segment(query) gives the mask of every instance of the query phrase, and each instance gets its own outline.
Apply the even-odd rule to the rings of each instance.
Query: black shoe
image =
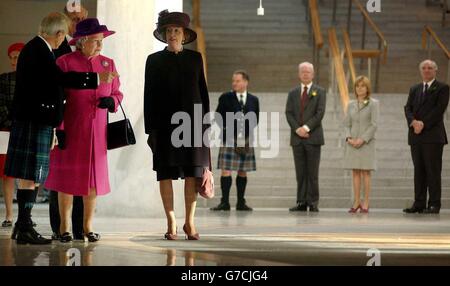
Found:
[[[440,207],[430,206],[430,207],[424,210],[423,213],[428,214],[439,214],[440,212]]]
[[[89,242],[95,242],[99,241],[101,237],[100,234],[91,232],[86,235],[85,235]]]
[[[415,206],[410,207],[412,208],[407,208],[402,211],[405,213],[411,214],[416,213],[423,213],[425,209],[426,208],[419,208]]]
[[[60,236],[60,242],[65,243],[71,242],[73,239],[72,235],[68,232],[66,232]]]
[[[309,206],[309,212],[319,212],[319,208],[316,206]]]
[[[6,220],[4,221],[3,221],[1,226],[4,227],[2,228],[12,227],[13,224],[12,221]]]
[[[52,240],[59,241],[61,239],[61,235],[59,233],[55,232],[54,231],[51,237]]]
[[[220,203],[218,206],[210,208],[211,211],[230,211],[230,204],[228,203]]]
[[[29,244],[40,245],[49,244],[53,241],[51,239],[47,239],[43,237],[32,227],[28,227],[28,229],[22,230],[19,229],[17,234],[17,238],[16,240],[17,244]]]
[[[11,239],[14,240],[18,239],[17,238],[18,228],[16,225],[14,225],[13,230],[11,235]]]
[[[307,205],[303,203],[299,203],[294,207],[290,208],[289,211],[294,212],[298,211],[302,212],[306,212],[307,210]]]
[[[249,207],[246,203],[240,203],[236,205],[236,211],[253,211],[253,208]]]

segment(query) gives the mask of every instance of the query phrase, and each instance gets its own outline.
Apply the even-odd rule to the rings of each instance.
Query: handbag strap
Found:
[[[124,118],[125,119],[127,119],[127,117],[122,106],[121,102],[119,100],[119,105],[122,111]],[[109,123],[109,110],[107,113],[107,123]]]

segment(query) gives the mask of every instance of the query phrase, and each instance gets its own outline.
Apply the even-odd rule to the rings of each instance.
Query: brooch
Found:
[[[110,67],[108,66],[110,65],[109,62],[107,60],[103,60],[102,63],[101,63],[104,68]]]

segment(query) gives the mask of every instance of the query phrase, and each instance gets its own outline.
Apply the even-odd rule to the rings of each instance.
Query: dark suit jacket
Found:
[[[221,128],[221,134],[222,142],[225,143],[228,138],[228,142],[236,142],[237,136],[241,125],[240,120],[244,120],[244,118],[240,119],[236,118],[234,121],[234,134],[227,134],[226,117],[226,113],[230,112],[234,113],[241,112],[241,107],[239,101],[235,92],[229,92],[222,94],[219,98],[219,102],[217,107],[216,112],[220,114],[223,120]],[[251,136],[253,136],[253,132],[259,121],[259,101],[257,97],[247,92],[247,96],[246,101],[244,108],[243,115],[246,116],[250,112],[254,112],[256,116],[256,122],[250,122],[247,117],[243,126],[245,128],[241,131],[245,131],[245,138],[247,139]]]
[[[446,84],[435,80],[432,85],[428,89],[428,94],[426,94],[424,102],[420,105],[419,98],[423,90],[423,83],[417,84],[410,89],[408,100],[404,109],[409,129],[408,140],[408,145],[413,145],[421,143],[430,144],[448,144],[448,141],[444,124],[444,114],[447,108],[449,101],[449,86]],[[414,119],[424,122],[424,128],[421,134],[417,135],[414,133],[414,129],[410,125]]]
[[[13,119],[17,120],[38,122],[44,125],[55,127],[59,126],[63,119],[63,107],[64,95],[63,88],[88,89],[97,89],[98,81],[96,73],[79,73],[75,72],[63,73],[56,64],[54,56],[44,41],[40,37],[36,37],[29,41],[25,46],[21,52],[18,60],[16,86],[12,112]]]
[[[287,120],[291,128],[291,136],[290,143],[292,147],[302,143],[313,145],[325,145],[322,123],[322,120],[324,116],[326,107],[326,93],[325,89],[313,83],[309,93],[309,99],[305,107],[303,117],[305,126],[306,124],[310,129],[310,137],[307,139],[302,138],[297,135],[295,131],[302,126],[300,122],[301,118],[301,104],[300,100],[301,94],[301,88],[300,86],[289,92],[285,111]]]
[[[53,51],[54,54],[56,59],[57,59],[62,56],[66,54],[68,54],[72,52],[72,50],[68,42],[66,37],[65,39],[62,43],[58,49],[54,50]]]

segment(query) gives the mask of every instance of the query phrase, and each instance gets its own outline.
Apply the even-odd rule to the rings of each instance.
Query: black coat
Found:
[[[68,54],[72,52],[72,50],[67,40],[67,38],[65,38],[65,39],[62,43],[58,48],[59,49],[53,50],[53,54],[54,53],[56,59],[57,59],[62,56],[66,54]]]
[[[254,129],[259,122],[259,111],[260,113],[259,101],[257,97],[249,93],[247,93],[246,101],[243,112],[241,108],[239,101],[237,97],[236,92],[228,92],[223,94],[219,98],[219,102],[217,107],[216,112],[220,114],[223,122],[219,126],[221,129],[221,137],[223,143],[230,142],[236,142],[238,132],[245,132],[245,139],[252,139]],[[234,121],[234,130],[233,134],[227,134],[226,118],[226,114],[231,112],[236,114],[237,112],[242,112],[242,114],[247,117],[244,123],[244,118],[239,118],[237,115]],[[248,115],[250,112],[254,112],[256,116],[256,122],[251,124],[248,119]]]
[[[405,114],[409,128],[408,141],[409,146],[421,143],[430,144],[448,144],[448,141],[444,124],[444,114],[447,108],[449,101],[449,85],[435,80],[432,85],[428,89],[428,94],[425,95],[425,99],[422,104],[419,102],[419,98],[424,88],[423,83],[413,86],[410,91],[407,103],[405,107]],[[409,127],[414,119],[424,122],[424,128],[421,134],[416,135],[413,128]]]
[[[98,82],[97,73],[79,73],[75,72],[63,73],[56,63],[54,55],[49,49],[46,43],[39,37],[35,37],[25,45],[18,59],[16,84],[12,115],[13,119],[23,121],[31,121],[38,122],[44,125],[55,127],[60,125],[63,119],[64,105],[63,107],[64,95],[63,88],[89,89],[93,89],[97,88]]]
[[[153,143],[153,169],[157,171],[162,167],[187,166],[209,166],[209,148],[202,143],[194,145],[194,104],[201,105],[201,118],[210,111],[208,92],[204,74],[202,57],[200,53],[186,49],[177,54],[171,52],[166,49],[149,56],[146,63],[144,97],[144,109],[145,131],[149,135]],[[171,119],[175,112],[186,112],[190,117],[192,121],[190,125],[191,137],[188,146],[173,146],[171,139],[172,132],[181,124],[171,124]],[[195,130],[200,136],[209,128],[210,124],[204,124],[200,123]]]

